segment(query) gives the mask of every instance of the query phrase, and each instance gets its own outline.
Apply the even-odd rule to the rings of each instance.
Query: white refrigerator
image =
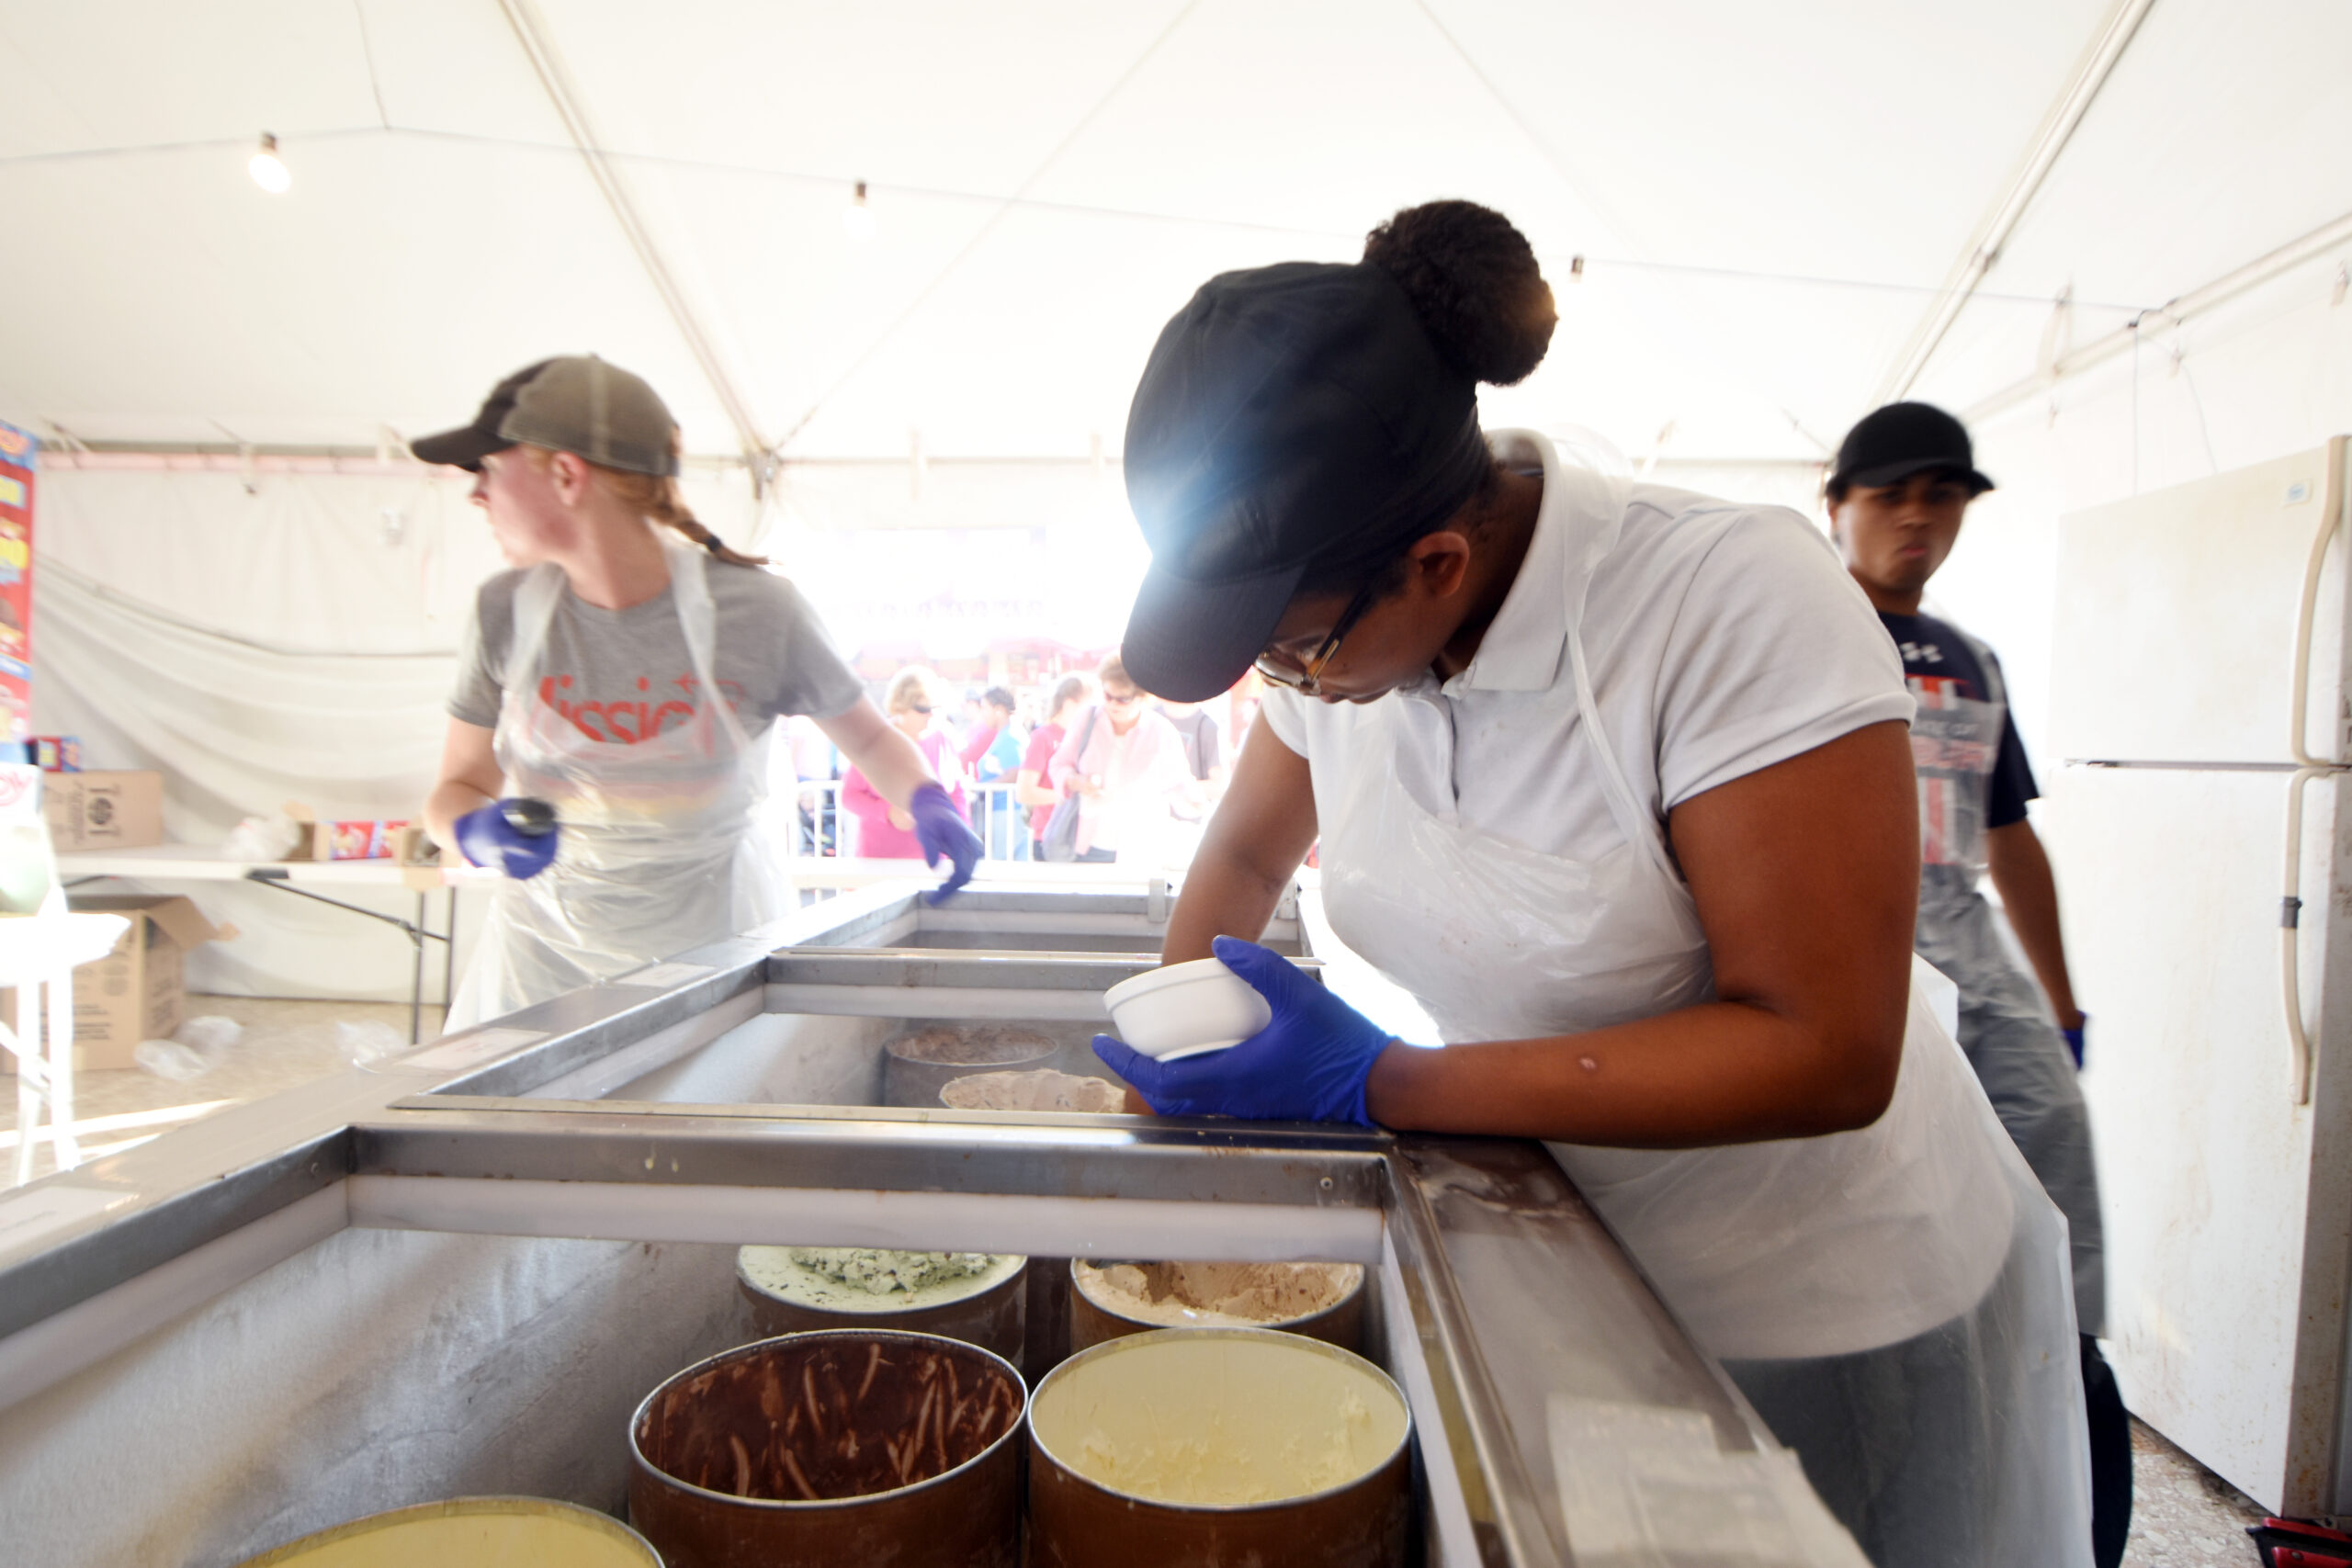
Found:
[[[2061,522],[2052,720],[2040,822],[2057,871],[2076,1000],[2091,1016],[2084,1088],[2090,1108],[2107,1222],[2109,1349],[2131,1410],[2267,1508],[2302,1517],[2352,1515],[2352,1454],[2345,1386],[2352,1237],[2352,596],[2346,575],[2346,437],[2314,451],[2066,517]]]

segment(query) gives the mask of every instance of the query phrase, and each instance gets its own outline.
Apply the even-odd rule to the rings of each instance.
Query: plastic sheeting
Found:
[[[413,819],[435,774],[447,723],[444,705],[477,584],[503,565],[458,475],[425,469],[364,476],[45,470],[36,526],[35,720],[40,732],[79,735],[86,767],[154,769],[164,774],[167,840],[217,845],[240,818],[299,799],[324,818]],[[406,999],[412,965],[410,945],[390,929],[269,891],[221,883],[156,885],[194,896],[212,919],[235,924],[242,936],[190,956],[190,987],[235,994]],[[757,518],[743,476],[698,470],[688,477],[689,503],[723,534],[756,547]],[[336,895],[379,913],[413,919],[414,895],[396,890]]]

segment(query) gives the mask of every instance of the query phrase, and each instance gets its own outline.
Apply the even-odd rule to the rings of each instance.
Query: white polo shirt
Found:
[[[1681,801],[1878,722],[1911,720],[1914,706],[1894,647],[1820,530],[1788,508],[1743,506],[1664,487],[1634,485],[1615,547],[1594,572],[1582,632],[1599,714],[1633,792],[1663,819]],[[1582,730],[1566,648],[1567,487],[1549,487],[1523,566],[1471,665],[1442,684],[1430,673],[1373,705],[1329,704],[1271,689],[1261,709],[1273,734],[1311,763],[1318,811],[1328,824],[1354,766],[1392,767],[1418,803],[1441,818],[1547,855],[1596,860],[1621,842]],[[1402,745],[1371,755],[1354,740],[1380,704],[1407,704]],[[1523,434],[1507,431],[1489,435],[1499,457],[1516,468],[1539,465]]]

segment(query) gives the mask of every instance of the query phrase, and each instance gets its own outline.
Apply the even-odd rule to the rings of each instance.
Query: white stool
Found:
[[[31,1179],[37,1128],[42,1105],[48,1105],[57,1170],[74,1169],[81,1156],[73,1133],[74,1023],[71,976],[75,966],[109,954],[130,923],[125,917],[114,914],[65,912],[53,898],[41,913],[0,920],[0,987],[15,987],[13,1028],[0,1022],[0,1046],[17,1056],[19,1139],[14,1167],[14,1182],[20,1187]],[[40,990],[47,988],[47,1050],[44,1061]]]

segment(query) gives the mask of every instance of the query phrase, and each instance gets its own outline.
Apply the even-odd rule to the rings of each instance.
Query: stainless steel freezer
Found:
[[[922,948],[923,906],[904,886],[832,898],[776,925],[439,1041],[404,1057],[227,1111],[144,1145],[0,1199],[0,1512],[12,1561],[224,1564],[340,1518],[440,1495],[512,1491],[619,1506],[628,1408],[670,1371],[744,1337],[731,1268],[739,1243],[856,1244],[1030,1254],[1353,1259],[1374,1271],[1372,1353],[1405,1387],[1417,1422],[1426,1561],[1456,1565],[1648,1562],[1640,1540],[1669,1526],[1707,1562],[1783,1562],[1757,1523],[1813,1500],[1719,1367],[1695,1347],[1539,1144],[1405,1137],[1320,1127],[875,1108],[884,1040],[926,1016],[1023,1021],[1078,1038],[1100,1017],[1102,987],[1158,962],[1150,953]],[[1145,917],[1080,899],[1059,910],[972,899],[974,914]]]

